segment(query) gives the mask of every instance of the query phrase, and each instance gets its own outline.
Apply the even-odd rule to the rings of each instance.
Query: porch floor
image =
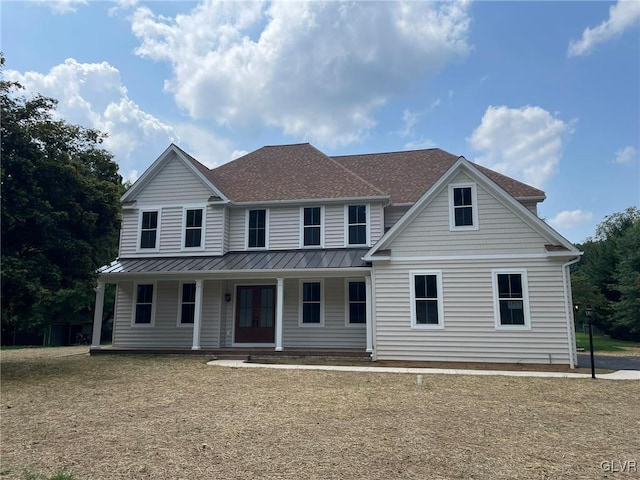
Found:
[[[273,347],[265,348],[256,347],[246,348],[227,347],[221,348],[203,348],[199,350],[194,350],[187,348],[156,347],[152,348],[122,347],[102,346],[98,349],[91,347],[89,351],[90,355],[129,354],[162,354],[197,355],[211,357],[215,359],[247,359],[251,357],[268,358],[307,358],[311,357],[326,358],[347,358],[367,361],[371,359],[371,354],[362,349],[316,349],[286,348],[282,351],[275,351]]]

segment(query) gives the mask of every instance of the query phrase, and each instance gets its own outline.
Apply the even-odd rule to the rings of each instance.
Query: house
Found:
[[[544,192],[439,149],[329,157],[309,144],[267,146],[211,170],[172,144],[122,197],[122,223],[119,258],[99,271],[94,331],[100,332],[105,283],[117,284],[112,346],[123,349],[200,349],[267,348],[274,352],[332,350],[368,352],[374,360],[501,362],[576,364],[569,267],[582,253],[537,216],[537,204],[545,199]],[[98,338],[93,337],[92,350],[100,349]]]

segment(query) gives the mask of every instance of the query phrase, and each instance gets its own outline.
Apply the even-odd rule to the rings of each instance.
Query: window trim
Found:
[[[298,310],[298,326],[304,328],[322,328],[325,324],[325,312],[324,283],[324,279],[316,279],[311,278],[307,279],[299,279]],[[303,323],[303,283],[320,283],[320,323]]]
[[[177,328],[193,328],[195,321],[195,316],[193,323],[182,323],[182,315],[183,293],[183,284],[193,284],[195,287],[196,281],[194,280],[179,280],[178,297]],[[194,312],[195,310],[195,305],[197,301],[197,294],[194,300]]]
[[[345,318],[345,327],[350,328],[366,328],[366,311],[367,307],[366,290],[366,280],[363,276],[359,278],[344,278],[344,292],[345,298],[344,302]],[[350,323],[350,311],[349,284],[353,282],[365,283],[365,299],[364,303],[365,307],[365,323]]]
[[[137,240],[136,241],[136,252],[142,253],[147,252],[159,252],[160,250],[161,233],[162,215],[162,208],[156,207],[152,207],[150,208],[142,208],[139,210],[138,217]],[[151,213],[156,211],[157,215],[156,240],[156,246],[153,248],[141,248],[142,227],[143,217],[143,213]]]
[[[470,231],[479,230],[478,213],[477,190],[477,184],[468,182],[466,183],[457,183],[449,184],[448,188],[449,204],[449,231]],[[458,188],[471,188],[472,216],[473,225],[461,226],[455,226],[454,190]]]
[[[132,299],[131,326],[133,328],[151,328],[155,327],[155,320],[157,297],[157,281],[136,281],[133,285]],[[137,289],[139,285],[152,285],[153,289],[151,307],[151,322],[147,324],[148,323],[136,323],[136,307],[138,304],[137,293]]]
[[[307,249],[320,248],[324,248],[325,244],[324,234],[325,230],[325,209],[323,205],[313,205],[309,206],[304,206],[300,207],[300,227],[299,244],[300,248]],[[320,208],[320,245],[304,245],[304,232],[305,228],[304,221],[304,212],[305,208]]]
[[[183,207],[182,222],[181,251],[201,251],[205,250],[206,236],[206,225],[207,209],[207,205],[188,205]],[[186,228],[187,210],[202,210],[201,240],[201,245],[196,247],[185,247],[186,235]]]
[[[269,250],[269,226],[270,208],[246,208],[245,211],[245,250]],[[258,211],[261,210],[265,211],[265,247],[249,247],[249,227],[250,211]]]
[[[367,203],[351,203],[344,206],[344,245],[346,248],[353,247],[369,247],[371,242],[371,226],[370,215],[371,217],[370,205]],[[366,219],[365,225],[366,237],[366,243],[362,244],[349,244],[349,226],[351,225],[349,222],[349,206],[364,206]],[[356,225],[362,225],[360,224],[353,224]]]
[[[528,279],[527,270],[523,268],[513,268],[509,269],[492,269],[493,300],[494,308],[494,325],[496,330],[510,330],[514,331],[531,330],[529,295]],[[520,274],[522,286],[523,294],[524,325],[505,325],[501,324],[498,282],[498,274]]]
[[[411,328],[413,330],[441,330],[445,328],[444,305],[442,278],[442,270],[409,270],[409,277],[410,302]],[[426,275],[432,275],[436,276],[438,318],[439,322],[438,324],[417,324],[416,303],[415,281],[415,276],[424,276]]]

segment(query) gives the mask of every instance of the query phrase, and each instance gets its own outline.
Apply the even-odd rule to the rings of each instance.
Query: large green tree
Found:
[[[640,340],[640,210],[633,207],[608,216],[597,227],[595,236],[578,247],[584,252],[583,260],[576,266],[572,276],[572,285],[574,301],[593,308],[594,312],[593,322],[606,333],[616,338]]]
[[[2,314],[3,338],[17,327],[39,329],[52,322],[91,318],[97,268],[113,259],[117,252],[120,208],[119,197],[122,191],[122,180],[111,154],[101,147],[105,135],[95,130],[80,127],[55,118],[56,100],[38,95],[30,98],[21,97],[21,85],[0,79],[1,125],[1,166],[2,200],[1,204]]]

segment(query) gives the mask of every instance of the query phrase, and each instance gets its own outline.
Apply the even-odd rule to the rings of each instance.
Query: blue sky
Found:
[[[6,58],[4,79],[20,81],[28,94],[37,92],[59,99],[59,115],[69,121],[110,133],[107,146],[114,154],[124,178],[136,179],[172,141],[211,167],[263,146],[308,141],[330,155],[440,147],[545,190],[547,197],[538,213],[571,241],[582,242],[606,215],[640,204],[640,1],[607,2],[310,2],[163,2],[62,0],[58,1],[2,1],[2,50]]]

